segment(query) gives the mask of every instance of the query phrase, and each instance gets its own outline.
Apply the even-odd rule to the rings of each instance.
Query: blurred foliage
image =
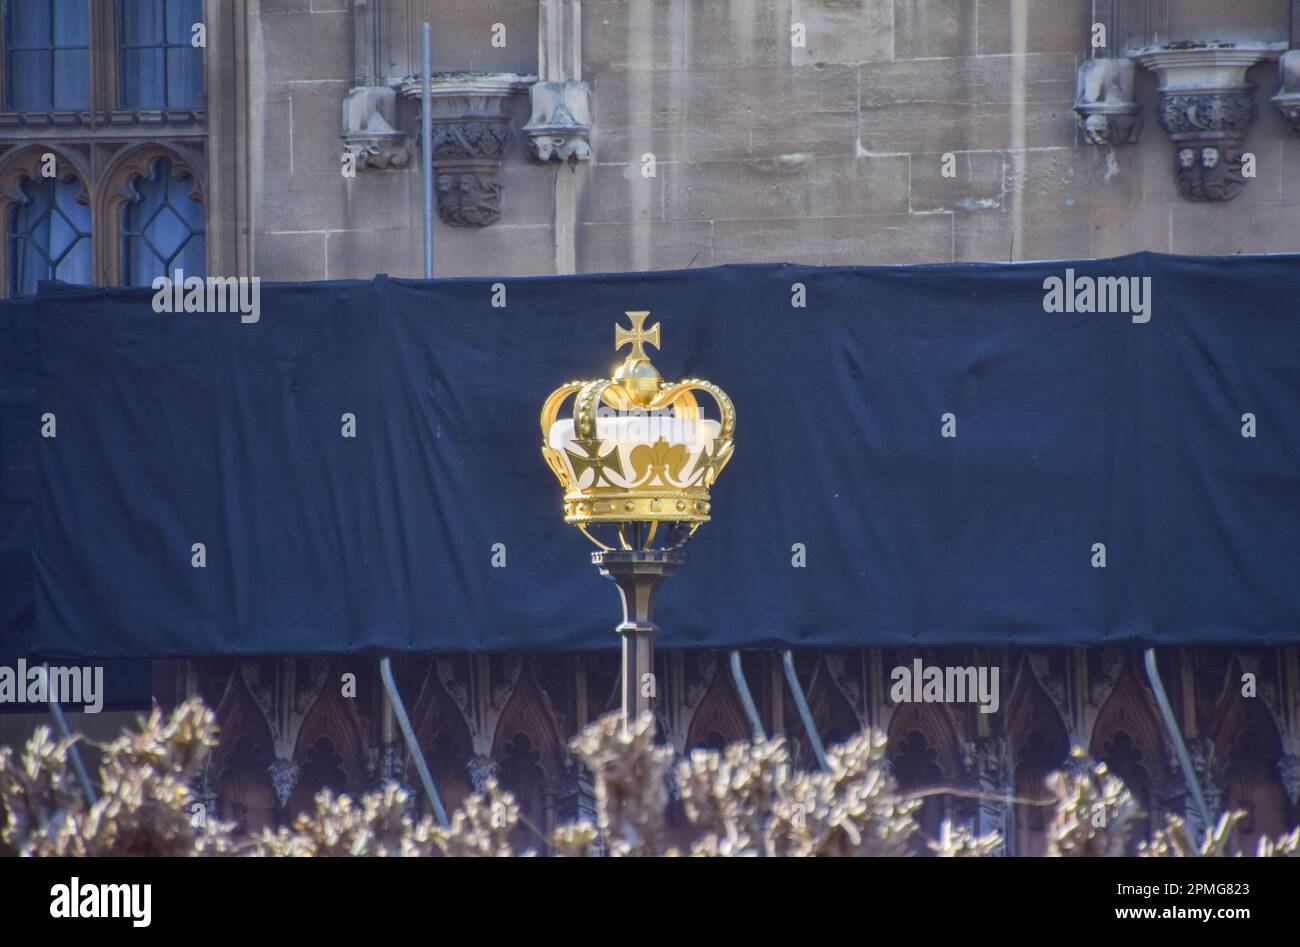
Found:
[[[924,847],[942,857],[988,856],[1003,846],[999,835],[974,836],[966,826],[944,821],[935,839],[924,838],[916,817],[924,799],[899,790],[887,760],[884,736],[866,732],[827,750],[827,771],[796,771],[783,738],[734,744],[720,751],[696,750],[683,760],[657,741],[653,717],[647,713],[625,728],[617,714],[602,718],[573,739],[569,748],[593,775],[598,823],[579,822],[559,827],[548,841],[561,856],[812,856],[909,855]],[[470,795],[445,826],[412,815],[411,794],[394,783],[359,799],[323,790],[314,800],[315,808],[276,830],[237,839],[233,824],[197,815],[190,784],[217,743],[214,715],[195,699],[165,715],[158,709],[103,747],[97,801],[88,807],[69,761],[69,749],[77,739],[53,741],[48,727],[39,727],[20,754],[0,746],[0,841],[21,855],[480,856],[504,857],[535,854],[517,849],[521,825],[542,840],[536,827],[526,823],[513,796],[491,780],[483,793]],[[1048,832],[1049,854],[1060,857],[1123,856],[1143,812],[1121,780],[1076,748],[1063,768],[1047,777],[1054,813]],[[1198,841],[1180,818],[1172,817],[1137,849],[1148,857],[1228,855],[1233,832],[1244,813],[1228,812]],[[668,813],[675,794],[695,836],[685,851],[669,843]],[[1277,839],[1261,839],[1257,855],[1300,856],[1300,830]]]
[[[69,749],[78,738],[53,740],[48,726],[38,727],[19,758],[7,747],[0,747],[0,797],[7,815],[1,835],[5,843],[23,855],[91,856],[110,855],[192,855],[223,854],[231,851],[232,826],[214,819],[195,818],[189,782],[197,775],[207,753],[217,745],[215,718],[197,699],[181,705],[165,718],[158,708],[140,721],[137,731],[126,731],[103,748],[96,802],[88,807],[69,760]]]

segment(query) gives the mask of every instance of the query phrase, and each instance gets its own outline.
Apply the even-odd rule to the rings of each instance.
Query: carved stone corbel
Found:
[[[438,212],[444,223],[453,226],[487,226],[500,218],[503,186],[499,174],[511,137],[510,97],[529,88],[537,78],[509,73],[445,73],[432,76],[432,153],[421,159],[433,161]],[[420,76],[410,76],[400,82],[400,94],[419,102],[421,95]]]
[[[1291,49],[1281,55],[1279,62],[1280,87],[1278,94],[1273,97],[1272,101],[1296,132],[1300,132],[1300,49]]]
[[[1135,65],[1131,59],[1092,59],[1084,61],[1079,68],[1077,76],[1075,111],[1079,118],[1079,125],[1084,137],[1090,144],[1115,146],[1138,141],[1142,125],[1140,109],[1134,94]]]
[[[1180,43],[1145,50],[1135,55],[1140,64],[1160,75],[1158,120],[1176,146],[1175,174],[1180,195],[1191,201],[1224,201],[1233,199],[1246,184],[1241,146],[1257,115],[1253,85],[1245,80],[1249,67],[1279,58],[1281,50],[1278,46]]]
[[[529,140],[530,157],[538,161],[566,161],[574,163],[591,159],[589,137],[591,129],[588,86],[579,80],[535,83],[530,90],[532,115],[524,130]]]
[[[300,767],[291,760],[283,758],[275,758],[267,769],[267,778],[281,809],[285,808],[292,793],[299,781],[301,774]]]
[[[342,134],[344,155],[353,155],[355,171],[395,169],[405,169],[411,165],[414,153],[409,136],[396,128],[396,90],[380,86],[353,87],[344,99],[342,107]]]

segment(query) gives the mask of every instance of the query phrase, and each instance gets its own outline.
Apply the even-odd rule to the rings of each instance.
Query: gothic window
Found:
[[[35,179],[27,178],[18,185],[23,200],[15,200],[9,208],[8,249],[9,295],[14,296],[35,294],[39,280],[58,279],[70,282],[88,282],[91,274],[91,237],[90,211],[82,199],[83,189],[77,179],[61,180],[55,178]]]
[[[204,275],[205,235],[202,205],[193,197],[195,183],[191,174],[176,168],[169,159],[159,158],[151,163],[148,173],[135,176],[131,189],[137,198],[123,202],[120,212],[121,267],[120,282],[124,285],[149,285],[155,277],[182,271],[188,275]]]
[[[265,775],[270,756],[265,746],[248,734],[239,734],[231,745],[219,751],[220,814],[222,818],[234,822],[241,833],[254,833],[273,826],[275,800]]]
[[[1141,814],[1133,821],[1134,828],[1125,842],[1130,854],[1136,855],[1138,842],[1150,837],[1153,824],[1150,811],[1152,793],[1150,769],[1143,750],[1129,733],[1123,730],[1116,730],[1102,744],[1101,758],[1115,775],[1121,779],[1141,808]]]
[[[0,294],[31,294],[40,278],[103,285],[149,285],[155,277],[182,269],[188,277],[207,275],[208,235],[206,226],[208,103],[205,70],[206,45],[194,46],[195,28],[212,9],[222,18],[230,12],[226,0],[209,5],[197,0],[0,0],[0,227],[5,251],[0,256]],[[29,173],[36,158],[52,155],[57,167]],[[204,43],[221,34],[204,23]]]
[[[1010,749],[1015,798],[1028,801],[1013,805],[1010,850],[1019,855],[1045,855],[1048,850],[1048,832],[1054,808],[1050,803],[1055,797],[1045,784],[1049,774],[1062,768],[1070,753],[1070,741],[1060,713],[1027,659],[1017,674],[1017,684],[1010,699],[1006,738]]]
[[[546,777],[541,765],[541,755],[526,733],[516,733],[505,745],[499,764],[499,775],[502,786],[513,793],[521,809],[521,815],[537,829],[545,833],[549,827],[548,811],[551,807]],[[545,844],[521,821],[512,836],[512,843],[517,850],[536,849],[539,844]]]
[[[194,46],[192,40],[194,25],[202,21],[202,0],[119,0],[119,95],[122,108],[151,109],[200,107],[204,102],[202,50]]]
[[[302,762],[297,788],[312,799],[322,789],[329,789],[337,794],[347,791],[349,782],[348,775],[344,768],[343,756],[337,751],[333,742],[327,736],[321,736],[309,748]]]
[[[905,792],[936,788],[946,782],[944,772],[938,762],[938,751],[930,745],[926,735],[917,729],[912,729],[897,744],[891,745],[891,760],[899,788]],[[940,836],[942,822],[951,816],[949,797],[940,795],[930,795],[925,798],[917,815],[917,821],[925,837],[933,839]],[[914,837],[912,841],[913,852],[918,855],[930,854],[924,837]]]
[[[90,12],[88,0],[6,0],[4,5],[5,23],[4,39],[6,88],[6,108],[17,111],[68,111],[88,108],[90,104]]]

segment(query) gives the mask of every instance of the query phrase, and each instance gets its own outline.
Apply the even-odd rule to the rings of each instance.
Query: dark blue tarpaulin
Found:
[[[753,265],[643,274],[262,285],[260,321],[245,325],[235,313],[155,314],[150,291],[52,288],[37,301],[38,410],[57,416],[57,437],[40,439],[35,543],[36,652],[51,657],[582,649],[614,646],[618,595],[589,562],[587,540],[562,522],[560,488],[540,456],[539,408],[551,389],[571,379],[602,377],[616,363],[613,330],[625,310],[650,309],[664,336],[653,361],[667,379],[703,376],[725,388],[737,407],[736,454],[714,490],[713,516],[687,549],[687,566],[663,588],[657,613],[663,647],[1279,642],[1300,640],[1300,257],[1177,258],[1143,254],[1101,262],[865,268]],[[1077,287],[1104,276],[1150,279],[1149,322],[1122,312],[1045,312],[1045,281],[1070,269]],[[342,415],[355,415],[357,437],[341,437]],[[192,567],[193,544],[205,544],[206,568]],[[494,283],[505,284],[506,306],[493,307]],[[506,567],[493,567],[493,545],[504,544]],[[941,436],[949,413],[957,436]]]
[[[35,602],[31,563],[31,555],[36,487],[38,420],[36,395],[35,304],[33,299],[17,299],[0,303],[0,664],[8,657],[22,656],[29,651],[35,616]]]
[[[35,497],[37,492],[37,448],[40,426],[36,389],[35,301],[29,297],[0,301],[0,667],[19,668],[18,661],[31,655],[35,620],[35,594],[32,566]],[[152,686],[150,661],[146,660],[105,661],[103,709],[141,709],[149,707]],[[0,702],[0,714],[27,713],[42,709],[23,702]]]

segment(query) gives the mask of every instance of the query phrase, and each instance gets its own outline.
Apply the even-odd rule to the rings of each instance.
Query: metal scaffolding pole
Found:
[[[787,681],[791,689],[794,700],[815,756],[821,769],[828,772],[830,768],[826,756],[824,746],[816,730],[814,720],[802,688],[798,680],[791,650],[786,650],[783,655],[783,665]]]
[[[440,825],[446,828],[449,824],[447,814],[434,784],[398,690],[391,669],[391,658],[383,657],[380,664],[381,677],[390,703],[424,788]]]
[[[747,718],[750,724],[754,742],[765,742],[767,738],[743,671],[740,652],[734,649],[730,655],[730,665],[732,676]]]
[[[434,277],[433,256],[433,218],[434,184],[432,160],[431,93],[431,26],[426,21],[422,26],[421,122],[423,198],[423,275],[427,280]]]
[[[1176,752],[1187,786],[1193,797],[1206,829],[1214,828],[1210,814],[1192,767],[1191,761],[1158,670],[1154,648],[1147,648],[1144,655],[1146,671],[1156,698],[1163,719]]]

